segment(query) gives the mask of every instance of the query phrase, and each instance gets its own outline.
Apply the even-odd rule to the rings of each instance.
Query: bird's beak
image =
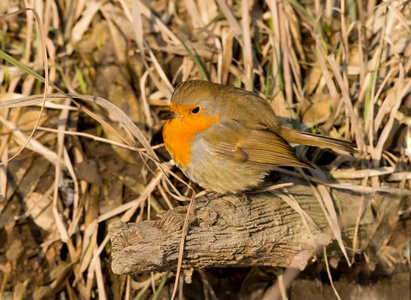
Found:
[[[162,120],[166,120],[178,118],[181,116],[177,114],[173,111],[171,111],[163,117]]]

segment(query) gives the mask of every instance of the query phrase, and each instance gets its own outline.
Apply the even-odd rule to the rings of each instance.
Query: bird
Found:
[[[165,147],[178,167],[189,179],[204,188],[220,194],[230,193],[235,194],[245,192],[259,186],[263,181],[266,175],[275,167],[292,167],[313,168],[310,164],[302,160],[296,156],[290,144],[300,144],[340,150],[351,153],[356,152],[354,144],[350,142],[321,135],[297,131],[280,123],[273,109],[268,102],[255,93],[248,90],[201,80],[192,80],[179,83],[173,92],[170,103],[170,110],[164,117],[163,138]]]

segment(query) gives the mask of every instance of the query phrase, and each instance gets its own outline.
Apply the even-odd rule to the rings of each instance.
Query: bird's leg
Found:
[[[231,202],[222,197],[230,194],[225,194],[213,192],[209,194],[207,194],[207,197],[211,200],[221,199],[222,200],[234,208],[234,212],[235,211],[237,207]]]
[[[210,200],[215,200],[222,197],[223,196],[225,195],[220,193],[219,193],[211,191],[208,193],[207,194],[207,198]]]
[[[216,193],[208,189],[206,189],[196,194],[195,198],[195,202],[197,203],[206,202],[220,198],[223,195],[219,193]]]
[[[240,195],[240,197],[241,201],[245,202],[246,206],[247,205],[251,204],[251,199],[250,199],[248,194],[246,193],[248,192],[242,191]]]

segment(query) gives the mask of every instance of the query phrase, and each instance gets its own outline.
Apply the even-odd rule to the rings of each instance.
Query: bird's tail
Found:
[[[293,143],[306,145],[324,148],[330,148],[334,150],[339,150],[346,151],[352,153],[357,152],[355,144],[348,141],[333,138],[316,134],[309,133],[303,132],[298,131],[282,125],[281,136],[289,143]]]

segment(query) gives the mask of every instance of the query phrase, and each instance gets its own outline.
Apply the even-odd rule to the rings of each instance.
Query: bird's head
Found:
[[[206,120],[212,121],[210,119],[220,118],[222,113],[224,112],[224,107],[217,101],[219,85],[210,82],[198,80],[181,82],[176,88],[171,98],[170,111],[167,115],[163,117],[163,120],[168,120],[179,119],[180,121],[187,122],[202,123]]]

